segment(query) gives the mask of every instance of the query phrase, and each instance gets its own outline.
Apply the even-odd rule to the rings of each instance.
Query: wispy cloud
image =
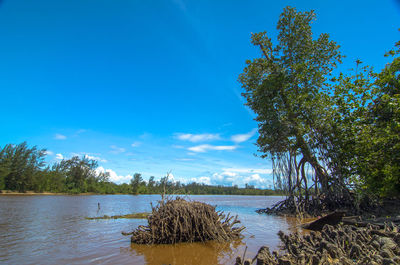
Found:
[[[142,134],[138,137],[142,140],[148,140],[152,138],[152,134],[146,132]]]
[[[254,129],[248,133],[244,134],[241,134],[233,135],[231,138],[232,141],[238,144],[239,143],[240,143],[244,142],[248,140],[256,133],[257,129]]]
[[[125,148],[120,147],[113,145],[110,146],[111,150],[110,152],[114,154],[118,154],[122,153],[126,151]]]
[[[174,160],[181,161],[186,161],[184,162],[189,161],[193,161],[196,159],[190,158],[177,158]]]
[[[63,155],[59,153],[57,154],[56,155],[56,159],[60,160],[64,159]]]
[[[186,6],[183,0],[173,0],[173,3],[180,9],[184,12],[186,13],[187,12],[186,7]]]
[[[208,141],[215,140],[219,140],[220,138],[219,134],[187,134],[179,133],[175,135],[176,138],[180,140],[194,142]]]
[[[229,172],[249,174],[272,174],[273,172],[273,170],[271,169],[253,168],[223,168],[224,173],[225,172]]]
[[[88,131],[85,129],[80,129],[76,131],[74,135],[75,136],[79,136],[79,135],[84,133]]]
[[[172,148],[179,149],[184,149],[185,147],[181,145],[172,145]]]
[[[94,160],[105,163],[108,162],[107,160],[97,156],[93,156],[86,154],[85,153],[85,158],[92,160]]]
[[[133,148],[140,146],[141,144],[141,142],[136,141],[132,143],[131,146],[131,147],[135,147]]]
[[[56,133],[58,134],[55,134],[54,139],[59,140],[64,140],[68,138],[64,135],[60,134]]]
[[[54,152],[50,151],[51,150],[46,150],[45,153],[47,155],[54,155]]]
[[[220,146],[205,144],[201,145],[195,146],[192,147],[189,147],[188,150],[194,152],[205,152],[211,150],[221,150],[219,151],[226,150],[234,150],[238,147],[236,146],[230,146],[232,145],[224,146]]]

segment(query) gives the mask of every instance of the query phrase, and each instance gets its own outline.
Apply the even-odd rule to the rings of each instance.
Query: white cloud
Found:
[[[93,156],[85,154],[85,158],[98,161],[100,162],[104,162],[104,163],[108,162],[107,160],[96,156]]]
[[[176,138],[180,140],[194,142],[208,141],[215,140],[219,140],[220,138],[219,134],[176,134]]]
[[[209,185],[215,185],[232,186],[237,185],[240,187],[244,187],[246,184],[255,186],[257,188],[272,188],[273,184],[271,177],[268,170],[256,169],[240,169],[236,172],[232,171],[228,171],[223,168],[221,172],[209,173],[192,179],[190,180],[199,183],[203,183]],[[252,172],[262,172],[260,173],[250,173]]]
[[[249,176],[248,176],[243,179],[245,181],[243,182],[250,183],[257,183],[261,184],[262,183],[266,183],[266,179],[262,178],[259,174],[254,174]]]
[[[59,159],[60,160],[64,159],[63,155],[59,153],[57,154],[56,155],[56,159]]]
[[[234,150],[238,147],[236,146],[217,146],[205,144],[201,145],[195,146],[188,148],[189,151],[196,152],[205,152],[209,150]]]
[[[196,178],[192,178],[191,181],[193,182],[200,183],[208,185],[211,185],[211,178],[209,177],[204,176],[202,177]]]
[[[105,169],[102,167],[98,167],[96,170],[97,174],[107,172],[105,173],[109,173],[110,178],[109,179],[110,181],[115,183],[118,184],[125,183],[129,183],[129,182],[132,178],[132,176],[131,175],[121,176],[116,173],[116,172],[111,169]]]
[[[141,144],[141,142],[136,141],[132,143],[131,146],[135,148],[136,147],[140,146]]]
[[[114,154],[118,154],[122,153],[126,151],[125,148],[120,147],[113,145],[109,147],[113,150],[109,151]]]
[[[168,173],[167,175],[168,179],[168,181],[175,182],[176,181],[174,175],[172,173]]]
[[[233,172],[227,172],[225,171],[221,173],[214,173],[212,176],[210,181],[212,185],[219,185],[230,186],[237,185],[240,187],[244,187],[246,183],[247,184],[249,185],[253,185],[258,188],[264,188],[271,187],[272,185],[272,181],[269,177],[265,176],[264,177],[259,174],[254,174],[248,175],[244,174],[240,174]]]
[[[228,171],[224,171],[220,174],[223,176],[227,176],[232,177],[239,175],[237,173]]]
[[[68,137],[64,136],[66,135],[58,134],[59,133],[55,134],[54,139],[59,140],[64,140]]]
[[[248,133],[244,134],[241,134],[233,135],[231,138],[232,141],[238,144],[239,143],[240,143],[244,142],[248,140],[256,133],[257,129],[254,129]]]
[[[51,150],[46,150],[44,153],[47,155],[54,155],[54,152],[50,151]]]

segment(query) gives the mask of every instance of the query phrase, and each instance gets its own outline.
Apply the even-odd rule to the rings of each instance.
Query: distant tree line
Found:
[[[90,159],[86,156],[81,157],[75,156],[69,159],[64,159],[51,165],[45,163],[46,149],[39,149],[35,146],[29,147],[26,142],[17,145],[11,144],[6,145],[0,149],[0,190],[7,190],[23,192],[29,191],[40,192],[71,193],[69,194],[88,193],[111,194],[119,193],[124,194],[216,194],[243,195],[276,195],[281,193],[279,191],[258,189],[248,185],[244,188],[206,185],[197,183],[184,184],[180,182],[174,182],[168,179],[168,176],[162,178],[158,181],[155,181],[155,177],[151,176],[147,182],[143,180],[141,174],[135,173],[130,183],[117,184],[110,181],[110,176],[108,172],[100,172],[96,171],[98,164],[96,160]]]
[[[232,186],[212,185],[205,185],[207,184],[193,182],[188,184],[181,183],[179,180],[175,182],[168,179],[168,175],[162,178],[158,181],[154,181],[154,176],[150,177],[148,182],[144,181],[139,173],[135,173],[132,179],[130,184],[132,188],[132,192],[136,194],[182,194],[203,195],[207,194],[224,195],[281,195],[284,193],[280,190],[264,189],[258,189],[251,185],[246,184],[244,188],[240,188],[236,185]]]

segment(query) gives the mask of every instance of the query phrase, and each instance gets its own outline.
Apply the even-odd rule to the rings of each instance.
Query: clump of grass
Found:
[[[86,217],[85,219],[91,220],[104,219],[146,219],[149,215],[149,213],[135,213],[131,214],[122,215],[110,216],[106,215],[99,217]]]
[[[225,215],[223,212],[217,212],[215,207],[205,203],[194,201],[186,201],[185,199],[177,197],[176,199],[167,199],[160,201],[156,207],[152,207],[152,213],[148,217],[148,225],[139,227],[131,233],[122,233],[125,235],[132,234],[131,242],[141,244],[172,244],[182,242],[202,242],[210,240],[229,241],[240,238],[242,230],[246,227],[234,227],[234,225],[240,223],[236,216]]]

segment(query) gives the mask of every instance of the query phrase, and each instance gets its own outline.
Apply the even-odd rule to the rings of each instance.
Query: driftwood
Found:
[[[342,219],[345,214],[345,212],[343,211],[339,211],[332,213],[320,218],[316,220],[302,225],[302,228],[315,231],[321,231],[326,224],[334,226],[338,224],[342,221]]]
[[[338,211],[333,213],[332,213],[318,219],[314,221],[307,223],[301,225],[302,228],[315,231],[321,231],[324,225],[328,224],[334,226],[340,223],[346,225],[352,225],[358,227],[366,227],[369,225],[373,225],[383,229],[387,223],[392,223],[400,226],[400,216],[392,217],[387,216],[385,217],[375,217],[375,216],[368,218],[361,216],[344,216],[346,212],[342,211]]]
[[[276,265],[287,264],[293,265],[316,264],[343,264],[347,265],[354,264],[369,264],[373,265],[382,264],[400,264],[400,239],[399,226],[392,224],[385,224],[383,229],[373,225],[368,225],[362,228],[346,225],[339,225],[335,227],[329,225],[325,225],[321,232],[317,232],[311,231],[310,234],[304,235],[297,233],[286,235],[280,231],[278,234],[283,244],[283,253],[281,254],[276,251],[271,252],[267,246],[261,247],[254,259],[250,261],[243,262],[240,256],[236,261],[235,265],[250,264],[256,263],[258,265]]]
[[[369,225],[374,225],[379,227],[382,229],[384,228],[386,223],[392,223],[398,225],[400,225],[400,216],[392,217],[386,216],[388,217],[381,217],[363,218],[360,216],[350,216],[348,217],[343,217],[342,221],[340,221],[344,224],[349,225],[353,225],[359,227],[366,227]]]
[[[147,218],[148,222],[148,226],[140,226],[131,233],[124,234],[132,234],[131,241],[138,244],[172,244],[182,242],[202,242],[210,240],[229,241],[240,238],[242,230],[246,227],[241,226],[235,227],[236,224],[240,223],[236,216],[225,215],[223,212],[216,212],[215,207],[205,203],[194,201],[187,201],[178,197],[175,199],[167,199],[160,201],[156,207],[152,207],[152,214]]]

